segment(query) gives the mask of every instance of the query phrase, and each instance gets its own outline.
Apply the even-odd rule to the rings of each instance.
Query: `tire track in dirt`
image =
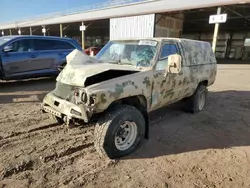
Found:
[[[60,149],[56,148],[49,148],[45,151],[39,152],[41,151],[37,151],[30,156],[30,160],[29,162],[25,162],[25,160],[13,165],[14,167],[8,165],[3,169],[1,174],[3,179],[9,177],[13,176],[11,175],[16,175],[23,172],[27,170],[31,170],[32,172],[30,173],[36,173],[37,170],[45,166],[50,162],[53,167],[53,164],[57,166],[57,164],[62,163],[64,164],[60,166],[66,166],[64,165],[68,163],[70,164],[75,160],[81,157],[85,152],[93,150],[93,142],[86,140],[83,142],[79,142],[76,144],[72,143],[72,140],[67,143],[64,142],[64,143],[60,145]],[[51,155],[51,149],[55,149],[56,153]],[[13,163],[13,160],[9,160],[7,164],[9,164]],[[64,147],[65,144],[70,146]],[[17,160],[19,159],[14,159]]]
[[[86,148],[93,146],[93,143],[86,143],[88,144],[79,145],[74,147],[70,147],[65,150],[57,152],[57,153],[50,155],[46,156],[42,158],[45,163],[46,163],[52,160],[58,159],[63,157],[68,156],[74,153],[81,151]]]

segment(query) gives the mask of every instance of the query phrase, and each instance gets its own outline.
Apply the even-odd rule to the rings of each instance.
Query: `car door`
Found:
[[[170,104],[176,101],[181,98],[183,94],[183,90],[182,85],[184,77],[183,74],[183,70],[178,74],[172,73],[168,73],[165,71],[167,66],[168,60],[168,56],[174,54],[180,54],[180,51],[178,46],[177,43],[165,41],[162,45],[159,57],[157,62],[154,68],[154,81],[152,93],[152,97],[151,106],[152,110],[162,107],[168,104]]]
[[[7,78],[15,76],[20,76],[26,74],[28,73],[26,72],[32,71],[34,67],[32,67],[31,62],[32,57],[34,57],[34,53],[32,40],[28,39],[18,39],[4,46],[10,49],[10,51],[2,53],[2,62],[4,71]]]
[[[53,41],[55,42],[55,52],[57,56],[56,55],[57,59],[56,62],[55,62],[57,66],[62,64],[66,62],[66,56],[75,49],[76,49],[70,42],[58,40]]]
[[[32,63],[36,68],[36,70],[42,73],[47,73],[55,70],[54,67],[56,60],[57,56],[55,50],[56,52],[55,44],[54,40],[48,39],[34,39],[34,48],[36,53],[36,57],[33,59]]]

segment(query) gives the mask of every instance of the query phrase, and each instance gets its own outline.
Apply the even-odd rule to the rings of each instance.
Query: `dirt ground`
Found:
[[[250,187],[250,73],[250,65],[235,65],[219,65],[216,83],[211,87],[206,108],[203,112],[195,115],[183,113],[181,103],[160,110],[151,114],[150,139],[145,141],[142,147],[131,155],[116,161],[104,160],[99,158],[93,146],[93,127],[78,127],[66,132],[63,126],[55,124],[49,116],[40,112],[40,103],[46,93],[54,88],[55,82],[51,79],[42,79],[14,82],[0,82],[0,187],[11,187],[15,188],[30,187],[85,187],[119,187],[132,188],[136,187],[179,188],[201,188],[205,187],[220,188],[241,188]]]

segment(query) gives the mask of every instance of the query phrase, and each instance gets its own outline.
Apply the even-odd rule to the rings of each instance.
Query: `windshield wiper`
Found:
[[[126,62],[121,62],[120,58],[119,60],[111,61],[107,62],[113,64],[126,65],[134,65],[132,63]]]
[[[124,65],[134,65],[132,63],[126,62],[122,62],[119,64]]]
[[[110,61],[107,63],[116,64],[120,64],[121,62],[120,58],[119,60]]]

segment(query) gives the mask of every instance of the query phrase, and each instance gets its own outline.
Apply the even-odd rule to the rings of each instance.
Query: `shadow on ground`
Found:
[[[30,94],[26,95],[14,95],[16,94],[10,95],[5,95],[1,96],[0,94],[0,104],[4,104],[17,103],[27,103],[38,102],[42,102],[43,99],[47,93],[48,92],[43,92],[39,94],[35,94],[31,95]]]
[[[0,104],[16,103],[20,103],[41,102],[46,94],[51,91],[55,88],[55,80],[51,78],[42,78],[38,79],[25,80],[15,81],[9,81],[5,82],[1,81],[0,84]]]
[[[32,91],[39,91],[50,90],[54,89],[56,81],[54,78],[40,78],[38,79],[19,80],[17,81],[0,81],[0,94],[3,93],[19,92]]]
[[[250,110],[250,91],[225,91],[221,92],[209,93],[208,103],[205,110],[197,114],[187,114],[182,111],[182,105],[178,104],[174,105],[171,107],[161,109],[151,114],[151,120],[152,124],[150,128],[150,136],[149,140],[145,142],[141,148],[132,154],[122,159],[124,160],[129,159],[151,158],[168,155],[210,149],[221,149],[242,146],[250,146],[250,118],[249,114]]]

